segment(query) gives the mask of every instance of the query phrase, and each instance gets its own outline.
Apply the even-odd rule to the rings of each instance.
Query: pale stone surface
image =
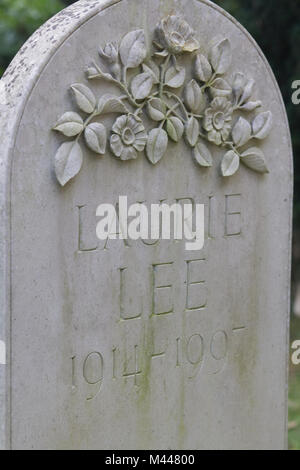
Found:
[[[207,1],[169,0],[88,1],[84,0],[64,11],[40,29],[21,50],[1,82],[0,96],[1,134],[0,338],[6,345],[6,365],[0,363],[0,442],[2,448],[25,449],[116,449],[167,448],[173,449],[284,448],[286,441],[288,326],[292,182],[292,158],[289,131],[283,103],[273,75],[263,55],[243,28],[219,8]],[[149,44],[156,26],[167,14],[183,15],[193,28],[203,54],[208,54],[208,43],[218,34],[230,40],[234,56],[227,75],[232,80],[237,71],[256,81],[254,96],[273,117],[273,130],[257,147],[264,152],[270,173],[262,176],[242,166],[235,175],[224,178],[219,172],[224,150],[210,145],[214,166],[209,169],[200,168],[192,159],[191,151],[182,139],[178,144],[170,143],[164,158],[154,167],[142,153],[137,160],[122,162],[107,149],[104,156],[98,157],[83,146],[83,166],[79,175],[61,188],[54,175],[54,155],[65,140],[50,129],[66,111],[77,111],[67,89],[74,83],[88,83],[84,76],[84,68],[99,57],[97,51],[110,41],[120,41],[129,31],[144,30]],[[119,195],[128,195],[130,202],[155,202],[189,198],[206,205],[207,240],[203,252],[186,252],[183,243],[162,241],[152,246],[139,242],[109,241],[106,247],[95,238],[96,206],[102,202],[117,202]],[[96,96],[116,92],[116,87],[101,80],[90,85]],[[114,122],[109,115],[104,121],[107,126]],[[244,138],[247,124],[238,138]]]

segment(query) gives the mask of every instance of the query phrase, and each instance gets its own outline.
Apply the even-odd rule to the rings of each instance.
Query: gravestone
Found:
[[[289,293],[292,190],[292,157],[289,130],[282,98],[267,61],[250,35],[228,14],[207,0],[84,0],[73,5],[43,25],[21,49],[0,83],[1,127],[0,359],[0,444],[5,449],[280,449],[286,446]],[[201,251],[187,251],[183,240],[99,240],[96,236],[96,207],[101,203],[117,204],[120,195],[127,195],[129,203],[205,204],[205,245]]]

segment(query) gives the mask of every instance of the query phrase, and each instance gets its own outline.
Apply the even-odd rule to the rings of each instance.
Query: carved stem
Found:
[[[227,147],[234,151],[236,153],[240,156],[240,154],[237,148],[234,144],[234,143],[230,141],[227,141],[221,144],[222,147]]]
[[[76,142],[78,142],[78,141],[85,130],[86,128],[92,120],[94,118],[98,115],[98,112],[95,110],[86,120],[84,123],[84,125],[82,131],[78,134],[76,138]]]
[[[217,76],[216,72],[215,74],[214,72],[210,80],[201,87],[201,90],[204,91],[208,88],[210,88],[213,84],[214,83]]]
[[[178,97],[175,93],[169,92],[164,93],[170,98],[172,98],[176,99],[179,104],[180,105],[185,116],[185,120],[188,121],[189,118],[188,113],[183,102],[179,96]]]
[[[126,84],[121,82],[110,75],[108,74],[104,74],[97,64],[95,62],[94,65],[98,71],[98,75],[93,75],[95,76],[90,77],[90,79],[104,79],[113,83],[117,85],[121,90],[125,92],[128,100],[134,107],[139,108],[141,105],[137,103],[131,94]],[[125,75],[123,70],[123,80],[125,76],[126,78],[126,69],[124,69],[125,71]]]
[[[161,65],[160,70],[161,70],[160,79],[159,94],[160,98],[162,98],[164,89],[165,76],[167,68],[168,65],[171,57],[171,54],[168,54],[164,63]]]

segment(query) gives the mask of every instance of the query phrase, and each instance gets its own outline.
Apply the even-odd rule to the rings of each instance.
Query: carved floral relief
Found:
[[[225,178],[237,173],[241,162],[250,169],[259,173],[268,172],[264,154],[256,144],[267,137],[272,127],[272,112],[261,111],[262,103],[253,98],[255,82],[238,71],[231,82],[227,76],[232,60],[230,39],[218,37],[211,42],[207,56],[200,52],[200,43],[194,31],[182,17],[172,15],[161,20],[155,31],[151,51],[147,49],[145,33],[142,29],[128,32],[119,44],[107,43],[99,51],[100,61],[89,66],[86,70],[88,81],[101,80],[115,85],[116,93],[96,96],[88,86],[78,83],[70,87],[79,112],[70,111],[63,114],[53,128],[70,139],[58,148],[55,158],[55,170],[58,181],[63,186],[80,172],[83,160],[83,142],[92,151],[100,155],[105,154],[108,146],[113,155],[123,161],[134,159],[144,152],[152,164],[158,163],[166,153],[170,141],[177,143],[183,138],[200,167],[209,167],[213,166],[212,144],[224,149],[220,171]],[[112,114],[117,117],[109,130],[101,121],[105,114]],[[190,71],[180,63],[182,54],[189,57]],[[186,78],[191,71],[193,79]],[[129,80],[129,70],[134,72]]]

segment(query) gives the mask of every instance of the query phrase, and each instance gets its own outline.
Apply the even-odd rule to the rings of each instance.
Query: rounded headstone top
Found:
[[[288,133],[288,127],[283,103],[275,78],[263,54],[255,42],[241,25],[221,8],[206,0],[194,0],[190,2],[157,2],[144,18],[150,3],[142,1],[89,0],[77,2],[54,17],[39,29],[24,45],[2,78],[0,87],[1,135],[5,150],[10,148],[25,106],[40,77],[62,51],[66,54],[73,37],[99,21],[100,28],[94,27],[96,33],[92,44],[82,50],[85,65],[78,74],[81,57],[77,56],[76,76],[66,86],[74,92],[77,108],[67,110],[52,123],[54,128],[68,137],[85,132],[85,140],[89,149],[101,154],[107,150],[103,142],[107,136],[101,124],[81,127],[81,118],[75,111],[89,114],[88,122],[101,114],[101,109],[88,110],[77,102],[86,92],[94,101],[93,106],[103,106],[102,114],[112,111],[117,104],[111,101],[105,104],[105,97],[95,96],[93,88],[100,77],[106,86],[113,84],[127,95],[127,112],[137,112],[137,105],[148,107],[148,117],[160,124],[157,108],[161,106],[161,86],[165,88],[164,100],[169,98],[163,126],[146,126],[147,140],[145,150],[149,160],[155,164],[161,159],[167,148],[167,140],[175,142],[184,138],[193,150],[194,157],[200,166],[206,168],[212,166],[211,145],[207,146],[205,140],[227,150],[220,169],[223,176],[230,176],[236,172],[240,161],[253,170],[262,173],[269,171],[261,145],[277,121],[284,123]],[[64,145],[56,158],[56,172],[58,181],[64,185],[77,174],[81,167],[82,157],[76,152],[72,151],[73,161],[65,156],[75,148]],[[107,28],[102,19],[123,8],[125,2],[128,7],[128,18],[121,27],[117,38],[109,19]],[[124,160],[135,158],[137,150],[130,152],[127,148],[127,155],[121,152],[117,137],[112,136],[110,150],[117,157]],[[277,111],[270,109],[276,94]],[[63,92],[59,79],[55,76],[56,86]],[[171,92],[179,96],[183,106],[175,96],[171,97]],[[203,131],[203,138],[199,140],[197,133]],[[116,60],[108,56],[114,52],[117,56]],[[161,67],[165,68],[165,75],[161,78]],[[201,122],[193,117],[198,115],[203,117]],[[242,152],[234,152],[234,148],[242,148]],[[128,81],[124,84],[124,69]],[[128,146],[126,141],[121,140],[121,145]],[[144,148],[141,142],[137,151]],[[64,175],[60,174],[63,167],[66,171]],[[243,147],[251,140],[249,148]],[[291,157],[287,165],[291,168]]]

